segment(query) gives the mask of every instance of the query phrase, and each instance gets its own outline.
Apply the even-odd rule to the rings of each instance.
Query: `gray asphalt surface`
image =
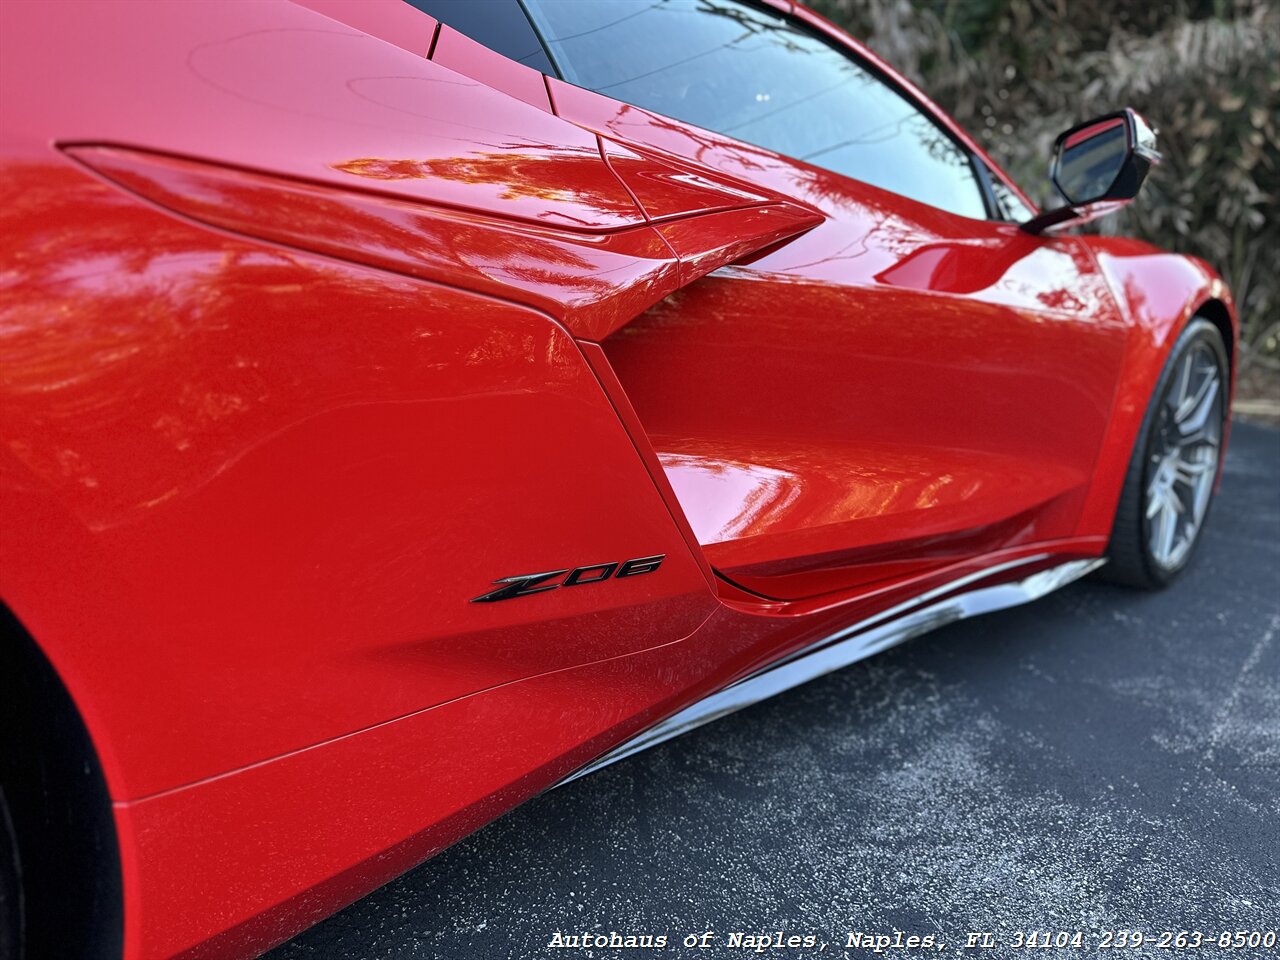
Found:
[[[1087,580],[1027,606],[954,625],[764,703],[537,799],[272,953],[271,959],[326,958],[757,956],[725,945],[730,932],[813,934],[827,949],[766,949],[765,956],[874,956],[865,948],[845,949],[849,932],[935,936],[946,951],[889,949],[886,956],[1028,956],[1013,947],[1017,931],[1082,931],[1084,947],[1067,955],[1093,956],[1106,930],[1142,930],[1149,940],[1166,930],[1280,930],[1280,430],[1237,423],[1221,492],[1193,567],[1173,590],[1146,595]],[[666,950],[548,949],[556,933],[667,934]],[[683,936],[710,930],[718,935],[708,950],[684,949]],[[995,949],[964,951],[969,933],[994,933]],[[1233,956],[1280,956],[1278,949],[1231,951]],[[1149,944],[1121,955],[1170,956]]]

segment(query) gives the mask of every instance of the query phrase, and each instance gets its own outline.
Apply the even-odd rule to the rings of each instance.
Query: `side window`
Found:
[[[546,53],[518,0],[407,0],[411,5],[461,33],[503,55],[543,73],[555,75]]]
[[[992,172],[988,171],[988,179],[997,205],[1000,218],[1017,223],[1023,222],[1032,218],[1035,214],[1001,179]]]
[[[915,105],[854,59],[780,16],[733,0],[525,0],[525,6],[563,77],[579,86],[782,153],[964,216],[985,220],[989,212],[968,154]]]

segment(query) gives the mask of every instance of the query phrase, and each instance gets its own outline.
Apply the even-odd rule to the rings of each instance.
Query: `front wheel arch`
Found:
[[[1212,502],[1212,487],[1204,500],[1197,494],[1198,516],[1183,557],[1165,567],[1149,544],[1146,518],[1150,516],[1147,499],[1153,448],[1159,450],[1162,436],[1176,438],[1168,458],[1180,457],[1179,445],[1196,444],[1196,454],[1206,453],[1198,448],[1209,442],[1188,433],[1180,434],[1160,426],[1161,421],[1167,424],[1166,390],[1170,389],[1178,366],[1185,357],[1189,370],[1194,350],[1208,348],[1223,376],[1221,415],[1213,445],[1217,448],[1213,480],[1221,473],[1229,415],[1229,395],[1232,375],[1230,325],[1227,319],[1227,337],[1212,317],[1198,312],[1177,332],[1148,396],[1139,430],[1132,446],[1113,520],[1107,550],[1108,565],[1099,572],[1101,578],[1127,586],[1150,589],[1167,587],[1187,566],[1203,531]],[[1177,464],[1179,473],[1184,469],[1181,460],[1167,458],[1165,467],[1171,462]],[[1183,514],[1192,507],[1184,505]]]
[[[1229,310],[1224,302],[1214,297],[1203,302],[1195,311],[1186,325],[1198,318],[1207,320],[1215,326],[1220,334],[1227,353],[1227,367],[1230,384],[1234,383],[1235,374],[1238,363],[1237,353],[1237,341]]]

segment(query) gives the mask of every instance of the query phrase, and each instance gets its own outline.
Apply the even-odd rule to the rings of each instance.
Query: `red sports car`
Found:
[[[1060,233],[1132,199],[1157,156],[1151,129],[1129,109],[1068,130],[1052,151],[1060,205],[1041,213],[966,133],[890,67],[817,15],[787,0],[216,0],[0,3],[0,290],[0,956],[248,957],[269,948],[552,785],[937,625],[1038,596],[1098,567],[1131,585],[1164,586],[1188,564],[1216,486],[1226,435],[1237,323],[1225,284],[1206,264],[1131,241]]]

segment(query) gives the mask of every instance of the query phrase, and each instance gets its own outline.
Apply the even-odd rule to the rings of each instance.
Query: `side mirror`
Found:
[[[1044,212],[1020,225],[1027,232],[1038,234],[1051,227],[1087,221],[1114,211],[1135,198],[1151,167],[1160,162],[1155,133],[1136,111],[1127,108],[1119,112],[1090,120],[1061,134],[1055,142],[1050,174],[1054,184],[1067,201],[1067,206]]]

